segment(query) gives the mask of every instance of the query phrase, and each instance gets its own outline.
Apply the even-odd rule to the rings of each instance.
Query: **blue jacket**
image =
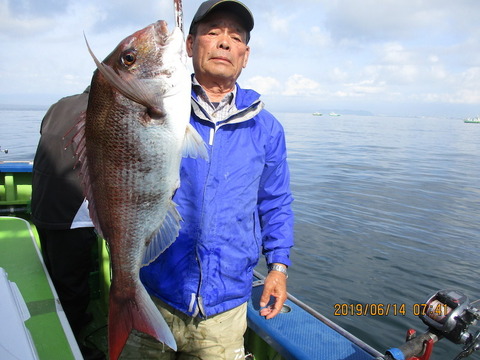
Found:
[[[173,199],[183,220],[178,238],[170,247],[151,264],[141,270],[141,279],[149,292],[175,308],[189,315],[207,317],[233,308],[247,301],[251,294],[252,274],[262,250],[268,264],[276,262],[290,265],[289,254],[293,241],[293,214],[291,208],[292,197],[289,185],[289,172],[286,160],[286,148],[283,127],[272,115],[264,109],[256,91],[240,89],[237,84],[236,105],[238,112],[225,121],[214,123],[198,103],[196,95],[192,90],[192,113],[190,122],[202,137],[207,145],[209,160],[186,158],[182,160],[180,174],[181,184]]]

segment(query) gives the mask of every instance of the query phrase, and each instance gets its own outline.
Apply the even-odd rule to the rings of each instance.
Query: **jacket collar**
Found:
[[[260,94],[253,90],[247,89],[242,89],[236,82],[235,101],[236,110],[226,119],[216,122],[210,118],[206,110],[199,104],[197,95],[192,87],[191,96],[192,112],[200,119],[214,123],[218,127],[223,125],[243,122],[254,118],[264,108],[264,104],[260,99]],[[192,74],[192,83],[193,85],[194,78]]]

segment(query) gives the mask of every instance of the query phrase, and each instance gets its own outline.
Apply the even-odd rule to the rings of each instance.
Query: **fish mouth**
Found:
[[[163,20],[160,20],[152,24],[156,43],[162,46],[166,45],[169,41],[173,32],[173,30],[171,34],[169,31],[168,27],[167,22]]]
[[[181,29],[176,25],[171,32],[169,31],[166,20],[159,20],[150,26],[153,31],[154,41],[156,45],[158,50],[164,50],[171,54],[180,54],[181,63],[186,64],[187,60],[187,55],[185,47],[185,42],[184,35]]]
[[[183,41],[183,35],[178,27],[174,27],[172,31],[169,31],[167,22],[164,20],[159,20],[152,25],[156,43],[161,46],[165,46],[171,42],[176,38],[178,33],[181,33],[181,38]]]

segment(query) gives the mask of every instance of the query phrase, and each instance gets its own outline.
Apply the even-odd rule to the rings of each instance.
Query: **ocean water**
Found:
[[[286,129],[296,221],[295,231],[296,243],[292,256],[293,265],[290,270],[289,291],[317,310],[381,352],[401,344],[408,328],[413,327],[421,334],[427,328],[415,314],[419,310],[417,304],[424,303],[431,294],[441,289],[457,289],[469,296],[471,300],[479,300],[480,213],[480,124],[466,124],[456,119],[352,116],[318,117],[307,114],[276,114]],[[452,359],[461,351],[461,347],[443,339],[435,347],[433,359]],[[342,304],[363,304],[375,304],[365,315],[335,315]],[[391,308],[388,315],[373,316],[376,307]],[[405,310],[404,314],[394,311],[394,307]]]
[[[33,160],[38,142],[40,137],[40,128],[41,122],[47,110],[47,107],[11,106],[0,105],[0,161],[16,161]]]
[[[459,119],[386,117],[345,115],[335,117],[296,113],[274,113],[285,127],[296,218],[295,229],[296,244],[292,251],[292,263],[288,286],[291,293],[382,353],[388,348],[402,345],[408,328],[415,328],[420,334],[427,328],[415,314],[419,305],[439,289],[456,289],[465,293],[472,301],[480,298],[479,278],[480,236],[480,124],[465,124]],[[32,160],[39,137],[39,127],[46,108],[18,108],[0,108],[0,160]],[[432,359],[452,359],[461,351],[461,347],[443,339],[436,345]],[[366,304],[374,304],[364,315],[334,313],[340,309],[350,309],[351,305],[365,308]],[[375,309],[390,309],[388,314],[374,316]]]

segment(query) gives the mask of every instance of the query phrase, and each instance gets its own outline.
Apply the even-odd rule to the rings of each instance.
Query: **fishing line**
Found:
[[[176,22],[176,26],[179,27],[183,34],[183,11],[182,0],[174,0],[175,18]]]

